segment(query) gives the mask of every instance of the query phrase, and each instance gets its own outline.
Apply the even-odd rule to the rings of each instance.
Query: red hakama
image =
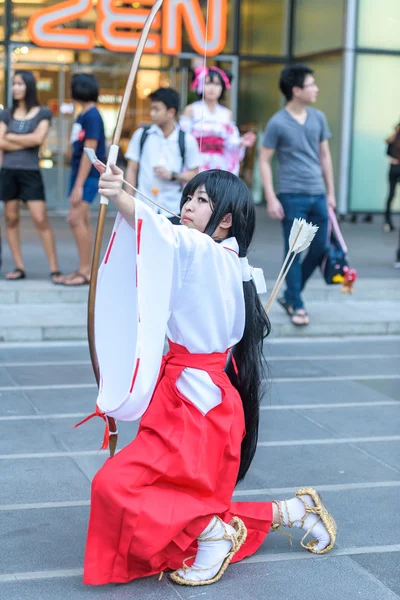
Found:
[[[95,477],[92,484],[91,509],[84,569],[84,583],[95,585],[111,583],[125,583],[131,580],[181,568],[184,559],[197,553],[197,538],[215,514],[228,523],[233,516],[241,517],[248,530],[247,540],[234,558],[234,562],[252,554],[260,547],[272,524],[272,502],[231,502],[239,470],[241,443],[245,429],[242,403],[239,395],[224,372],[227,353],[190,354],[186,348],[170,342],[170,352],[164,357],[159,379],[150,404],[142,418],[137,436],[131,443],[113,457],[108,459]],[[186,367],[207,371],[215,385],[220,387],[222,402],[204,415],[177,390],[176,381]]]

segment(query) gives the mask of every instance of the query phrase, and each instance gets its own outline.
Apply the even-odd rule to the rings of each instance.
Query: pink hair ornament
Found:
[[[231,85],[229,79],[227,75],[223,70],[218,67],[204,67],[200,66],[195,69],[195,77],[192,83],[191,88],[192,90],[196,90],[199,95],[203,94],[204,89],[205,79],[210,74],[210,70],[218,73],[221,77],[225,84],[226,89],[230,89]]]

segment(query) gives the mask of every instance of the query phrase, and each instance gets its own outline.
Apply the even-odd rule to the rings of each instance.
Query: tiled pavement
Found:
[[[92,598],[158,600],[199,598],[220,600],[235,598],[254,600],[301,600],[311,597],[321,600],[385,600],[400,598],[400,520],[399,513],[400,483],[400,337],[333,340],[275,341],[266,345],[271,384],[262,406],[260,446],[248,477],[236,490],[236,498],[258,500],[287,497],[300,485],[316,485],[337,520],[339,533],[335,549],[328,556],[315,557],[300,548],[298,535],[292,548],[285,536],[270,534],[256,555],[240,564],[231,566],[219,584],[205,588],[182,588],[174,586],[165,578],[159,583],[156,577],[121,586],[83,587],[81,574],[89,505],[90,480],[107,456],[97,452],[102,435],[102,424],[93,420],[75,431],[71,426],[94,408],[95,388],[86,345],[0,346],[0,597],[9,600],[48,600]],[[136,424],[121,423],[119,447],[131,441],[136,431]]]

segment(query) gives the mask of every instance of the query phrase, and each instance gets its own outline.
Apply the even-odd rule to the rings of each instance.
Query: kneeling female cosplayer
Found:
[[[300,545],[316,554],[326,553],[334,546],[336,535],[336,523],[313,488],[299,488],[289,500],[266,502],[231,502],[236,484],[246,476],[256,452],[264,369],[263,342],[270,330],[268,316],[260,302],[256,287],[266,285],[258,270],[251,268],[246,257],[255,229],[254,199],[244,183],[231,173],[217,169],[200,173],[184,187],[181,205],[181,225],[173,225],[164,217],[156,214],[148,205],[123,191],[123,171],[112,165],[108,174],[100,162],[94,164],[102,173],[99,184],[100,194],[113,202],[119,213],[98,277],[95,328],[96,350],[101,371],[96,414],[122,420],[142,419],[136,438],[106,462],[93,479],[90,518],[84,568],[84,583],[94,585],[120,583],[167,572],[174,583],[190,586],[208,585],[219,580],[229,565],[257,552],[270,530],[297,527],[304,530]],[[163,357],[165,335],[169,342],[169,352]]]

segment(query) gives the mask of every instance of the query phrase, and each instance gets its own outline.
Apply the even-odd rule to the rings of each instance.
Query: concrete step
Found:
[[[310,317],[310,325],[306,327],[295,327],[290,321],[284,310],[277,304],[273,305],[270,316],[274,337],[289,337],[296,336],[303,337],[326,336],[375,335],[395,335],[400,334],[400,304],[398,300],[362,301],[347,297],[343,302],[340,297],[336,302],[329,302],[313,301],[307,302],[307,310]]]
[[[64,303],[69,304],[86,303],[88,295],[88,286],[80,286],[76,287],[56,286],[45,280],[29,280],[8,282],[3,280],[0,283],[0,305],[29,304],[55,304]],[[398,277],[391,279],[363,279],[356,282],[353,295],[344,295],[340,293],[341,285],[328,286],[319,278],[311,279],[303,296],[306,302],[333,302],[343,304],[356,300],[361,301],[400,301],[400,272]],[[272,290],[274,281],[267,281],[268,290]]]
[[[400,335],[400,306],[398,301],[361,301],[348,297],[343,303],[340,296],[336,302],[308,302],[307,307],[312,322],[308,327],[298,328],[291,324],[286,314],[279,305],[275,304],[271,311],[270,316],[274,337],[308,336],[388,335]],[[0,342],[19,342],[53,340],[86,340],[86,328],[87,308],[85,302],[54,303],[27,303],[4,304],[0,306]],[[265,304],[266,296],[263,300]]]
[[[311,321],[309,327],[297,328],[291,324],[286,314],[276,302],[270,314],[274,337],[301,336],[391,335],[400,334],[400,279],[371,279],[358,281],[353,295],[340,294],[340,286],[327,286],[318,278],[311,281],[304,296]],[[56,286],[47,281],[35,280],[12,282],[0,281],[0,341],[9,342],[19,342],[53,340],[86,340],[86,329],[88,286],[70,288],[63,286]],[[261,301],[266,304],[267,296],[263,296]],[[269,290],[273,289],[270,283]]]

